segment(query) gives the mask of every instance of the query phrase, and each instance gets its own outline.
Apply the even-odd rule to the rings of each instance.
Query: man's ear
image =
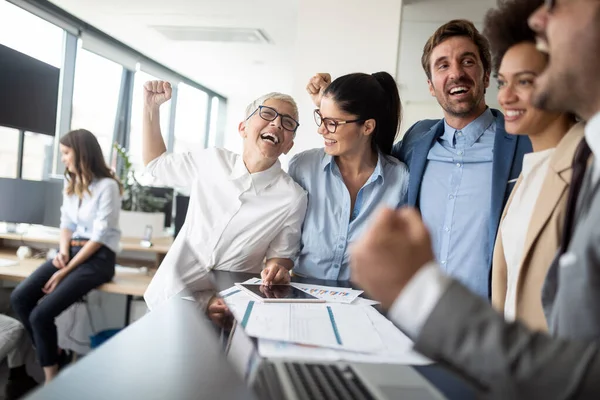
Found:
[[[294,145],[294,141],[293,140],[284,148],[282,153],[285,155],[287,155],[293,146]]]
[[[367,135],[371,135],[374,131],[376,127],[376,120],[374,119],[368,119],[363,123],[364,130],[363,134],[369,136]]]
[[[239,123],[238,127],[238,131],[241,137],[245,139],[247,137],[246,130],[246,123],[247,122],[243,121]]]
[[[484,85],[485,89],[489,88],[490,82],[490,73],[488,72],[489,73],[485,73],[484,78]]]
[[[427,82],[428,86],[431,96],[435,97],[435,89],[430,79],[428,79]]]

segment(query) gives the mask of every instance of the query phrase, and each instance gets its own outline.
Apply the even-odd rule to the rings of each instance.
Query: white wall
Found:
[[[314,107],[305,89],[308,79],[317,72],[329,72],[334,77],[353,72],[362,72],[371,73],[385,70],[394,76],[397,69],[402,0],[379,0],[367,2],[363,0],[302,0],[299,5],[297,26],[296,57],[292,94],[299,103],[301,126],[298,132],[295,145],[291,152],[296,153],[313,147],[322,147],[322,139],[317,133],[312,114]]]
[[[398,141],[408,128],[410,128],[415,123],[420,120],[427,119],[434,119],[443,118],[443,111],[435,99],[431,100],[431,101],[415,102],[408,101],[403,103],[403,117]]]
[[[395,75],[397,68],[402,0],[379,0],[368,2],[361,0],[303,0],[299,3],[293,71],[293,78],[288,87],[269,87],[269,82],[265,82],[263,93],[256,93],[256,97],[269,91],[282,91],[290,94],[297,100],[300,111],[300,125],[294,146],[289,156],[310,148],[322,147],[322,140],[317,133],[312,114],[314,106],[305,90],[306,85],[311,76],[318,72],[329,72],[334,77],[353,72],[372,72],[385,71]],[[229,97],[225,147],[238,152],[241,148],[241,141],[237,133],[237,127],[246,106],[254,98],[243,98]],[[284,157],[283,162],[285,166],[288,157]]]

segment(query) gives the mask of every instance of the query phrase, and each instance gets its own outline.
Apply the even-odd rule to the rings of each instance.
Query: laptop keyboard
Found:
[[[320,364],[313,364],[286,362],[284,367],[292,383],[294,391],[300,400],[311,400],[315,399],[332,400],[346,399],[367,400],[375,399],[350,368],[341,368],[336,365]],[[258,378],[259,393],[260,398],[277,399],[285,399],[274,365],[270,363],[265,363]]]

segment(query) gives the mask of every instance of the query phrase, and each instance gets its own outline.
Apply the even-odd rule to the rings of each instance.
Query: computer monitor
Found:
[[[175,196],[175,209],[174,226],[175,228],[174,233],[174,237],[176,237],[180,231],[185,221],[187,214],[189,203],[190,198],[191,197],[179,194]]]
[[[47,186],[45,181],[34,181],[19,179],[0,178],[0,221],[16,224],[18,223],[33,224],[43,224],[45,217],[45,200]]]
[[[161,211],[165,214],[165,220],[164,227],[166,228],[170,227],[172,222],[173,206],[173,199],[174,191],[172,188],[158,187],[147,187],[152,195],[159,198],[167,198],[167,201]]]
[[[43,226],[60,228],[61,208],[63,199],[64,185],[64,177],[60,176],[53,176],[44,182],[46,185],[46,195],[44,199],[45,206]]]

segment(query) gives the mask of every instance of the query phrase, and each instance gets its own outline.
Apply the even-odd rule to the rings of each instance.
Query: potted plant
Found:
[[[145,230],[146,226],[151,226],[154,234],[163,230],[165,219],[165,215],[163,209],[166,203],[171,200],[170,196],[164,197],[156,197],[151,193],[149,188],[139,183],[135,176],[130,158],[127,150],[115,143],[114,148],[122,161],[121,172],[119,177],[123,185],[123,189],[122,204],[119,222],[123,237],[137,237],[141,238],[145,236]]]

